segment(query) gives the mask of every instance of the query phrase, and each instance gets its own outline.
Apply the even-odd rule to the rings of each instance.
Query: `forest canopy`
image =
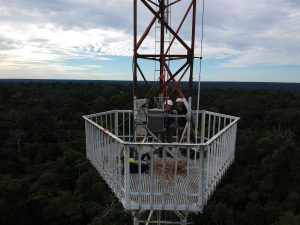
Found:
[[[71,225],[131,224],[131,216],[125,211],[95,170],[85,158],[84,120],[80,117],[87,114],[115,109],[132,109],[131,86],[94,83],[14,83],[0,84],[0,190],[0,224],[11,225],[36,224]],[[225,176],[205,208],[202,216],[192,218],[206,225],[295,225],[300,223],[300,91],[260,90],[236,89],[212,89],[202,89],[200,108],[212,111],[241,117],[238,126],[238,131],[235,162]]]

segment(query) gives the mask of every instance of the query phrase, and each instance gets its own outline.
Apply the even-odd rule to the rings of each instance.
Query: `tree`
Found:
[[[300,214],[296,215],[295,214],[291,212],[288,212],[286,213],[281,217],[279,219],[275,224],[276,225],[299,225],[300,223]]]

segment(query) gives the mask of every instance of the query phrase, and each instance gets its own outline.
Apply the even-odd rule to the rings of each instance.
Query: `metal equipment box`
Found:
[[[164,126],[164,111],[163,109],[159,109],[155,108],[156,109],[149,109],[148,114],[148,119],[147,126],[149,130],[155,134],[163,133],[165,131]]]

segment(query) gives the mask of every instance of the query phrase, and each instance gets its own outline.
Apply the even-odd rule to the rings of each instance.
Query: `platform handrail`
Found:
[[[142,142],[131,142],[125,141],[121,139],[112,133],[108,130],[96,123],[89,118],[91,118],[96,116],[107,115],[114,113],[131,113],[134,111],[132,110],[111,110],[105,112],[86,115],[82,116],[82,118],[88,121],[116,140],[125,145],[127,144],[132,145],[132,144],[137,145],[167,145],[179,146],[183,144],[183,143],[178,143],[170,142],[171,143],[164,142],[160,143],[146,142],[140,143]],[[207,141],[203,143],[184,143],[184,144],[184,145],[191,146],[205,146],[209,145],[221,135],[228,129],[239,121],[241,119],[238,117],[232,116],[224,114],[203,110],[199,110],[198,113],[207,113],[211,115],[220,116],[221,116],[225,117],[229,119],[233,119],[233,121],[231,122],[216,134]],[[193,113],[197,113],[197,111],[193,109]],[[182,116],[176,116],[179,117],[184,117]]]
[[[230,128],[236,124],[240,118],[236,117],[236,119],[229,124],[216,134],[212,137],[206,142],[205,141],[204,145],[209,145],[213,142],[220,136],[224,133]]]
[[[134,122],[132,110],[109,110],[111,111],[82,116],[86,123],[87,157],[95,167],[122,203],[126,209],[134,210],[138,209],[149,210],[174,210],[172,209],[196,211],[202,210],[205,204],[215,189],[221,178],[234,160],[235,143],[238,117],[202,110],[191,112],[201,114],[198,140],[202,140],[196,143],[176,142],[167,143],[163,142],[151,142],[151,138],[141,142],[141,136],[134,138],[133,126]],[[182,149],[186,149],[186,176],[180,177],[176,171],[174,177],[175,181],[170,188],[164,179],[165,173],[163,171],[161,184],[156,183],[155,189],[152,182],[157,182],[153,172],[154,160],[150,160],[150,174],[146,175],[141,172],[141,164],[139,164],[138,174],[131,174],[131,170],[129,167],[129,161],[132,149],[138,153],[138,162],[142,162],[141,155],[147,153],[154,159],[153,154],[157,160],[158,155],[157,151],[162,151],[163,166],[161,170],[165,171],[166,164],[170,158],[166,160],[166,155],[174,153],[175,168],[176,168]],[[195,159],[190,159],[190,153],[195,155]],[[158,204],[156,199],[160,199]],[[148,187],[143,185],[151,185]],[[156,189],[161,185],[160,189]],[[199,158],[196,158],[197,153]]]

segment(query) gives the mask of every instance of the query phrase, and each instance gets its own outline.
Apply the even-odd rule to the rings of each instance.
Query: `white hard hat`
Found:
[[[173,104],[172,100],[168,99],[170,100],[166,100],[164,103],[164,105],[168,105],[173,106]]]
[[[181,98],[177,98],[176,101],[177,104],[179,102],[183,103],[185,101]]]

